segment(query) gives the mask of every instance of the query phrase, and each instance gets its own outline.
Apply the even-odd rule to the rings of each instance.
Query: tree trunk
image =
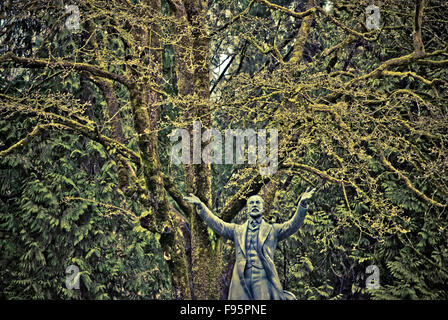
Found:
[[[175,48],[179,96],[187,103],[183,107],[183,119],[188,125],[187,129],[192,137],[194,120],[201,120],[201,131],[210,127],[210,108],[209,41],[205,19],[208,5],[207,1],[193,0],[173,1],[172,8],[176,18],[176,30],[180,37],[179,43]],[[207,226],[194,211],[189,218],[191,235],[192,286],[193,290],[192,297],[196,299],[220,299],[222,287],[220,279],[222,275],[222,263],[221,240],[210,237]],[[212,180],[210,164],[185,164],[185,173],[186,193],[195,193],[210,209],[212,206],[212,195],[211,184]],[[201,151],[208,142],[201,142]]]
[[[130,91],[132,111],[134,118],[134,123],[138,136],[138,144],[141,155],[144,176],[149,197],[148,201],[150,205],[148,219],[143,219],[142,224],[149,229],[153,229],[160,234],[160,243],[171,274],[172,290],[174,299],[190,299],[191,295],[188,276],[187,261],[185,254],[185,248],[181,226],[181,222],[176,218],[175,213],[169,203],[165,189],[158,151],[158,124],[160,116],[160,99],[159,94],[151,90],[151,83],[141,83],[141,75],[137,75],[136,82],[140,82]],[[160,37],[160,25],[154,21],[146,30],[135,29],[134,38],[139,40],[143,55],[148,64],[149,74],[144,74],[144,79],[155,79],[156,84],[160,84],[162,80],[161,64],[162,56]],[[148,0],[147,4],[156,15],[161,13],[161,0]],[[145,51],[147,47],[151,49]]]

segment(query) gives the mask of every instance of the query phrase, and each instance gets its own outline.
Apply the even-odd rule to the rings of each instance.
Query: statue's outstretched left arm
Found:
[[[299,204],[295,213],[293,217],[289,220],[284,223],[280,224],[274,224],[274,226],[277,236],[278,241],[281,241],[287,238],[296,232],[303,224],[307,209],[307,202],[312,196],[316,189],[308,190],[311,188],[307,188],[307,189],[302,195],[300,199]]]

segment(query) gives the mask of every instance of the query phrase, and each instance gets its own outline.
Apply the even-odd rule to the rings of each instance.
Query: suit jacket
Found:
[[[296,232],[303,223],[306,213],[306,208],[301,202],[296,212],[292,218],[284,223],[278,223],[270,224],[262,220],[258,236],[258,245],[260,258],[268,279],[271,292],[274,300],[287,300],[296,299],[293,294],[282,290],[282,288],[274,262],[274,255],[278,242],[287,238]],[[231,281],[228,298],[230,300],[251,300],[252,298],[244,277],[244,272],[246,265],[246,234],[248,221],[241,225],[233,223],[227,223],[220,219],[203,205],[198,207],[198,213],[208,226],[218,234],[224,238],[233,240],[235,244],[235,252],[236,258]]]

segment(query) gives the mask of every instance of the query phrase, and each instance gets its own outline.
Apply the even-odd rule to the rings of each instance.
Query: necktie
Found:
[[[257,220],[253,219],[250,223],[251,227],[251,229],[255,229],[259,226],[259,222]]]

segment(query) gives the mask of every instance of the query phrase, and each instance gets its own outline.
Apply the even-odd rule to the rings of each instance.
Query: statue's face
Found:
[[[247,207],[248,213],[251,217],[256,218],[260,217],[263,214],[264,210],[264,203],[263,199],[259,196],[252,196],[248,199],[247,203]]]

